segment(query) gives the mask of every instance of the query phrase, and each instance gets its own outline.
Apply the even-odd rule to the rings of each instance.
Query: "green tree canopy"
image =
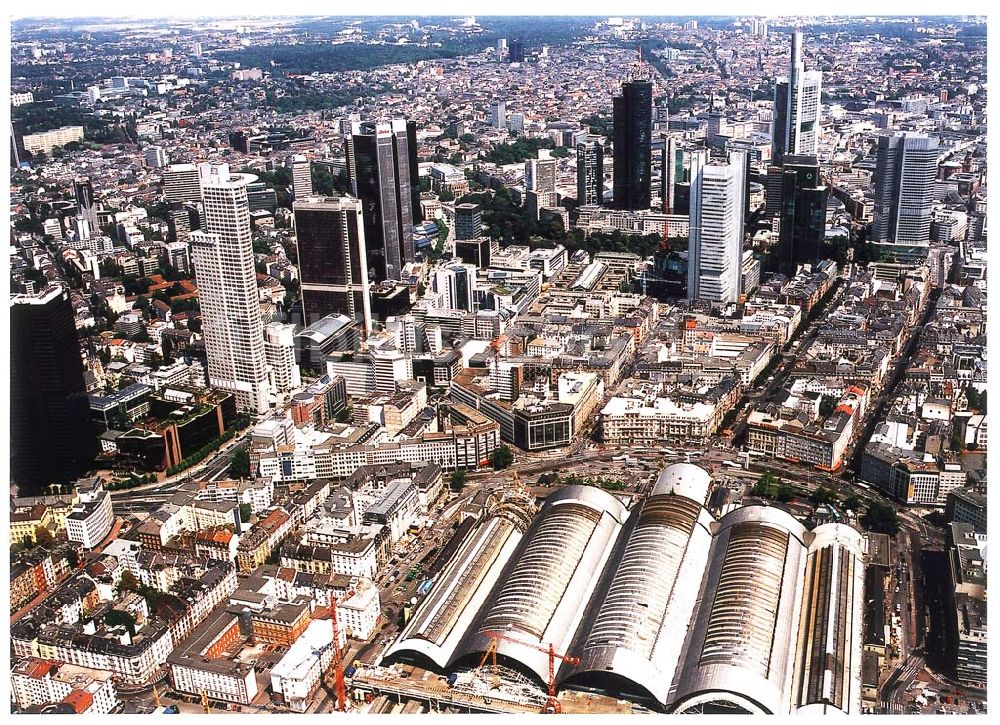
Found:
[[[490,462],[495,470],[501,470],[510,466],[514,460],[514,456],[513,452],[507,444],[502,444],[491,453]]]
[[[450,486],[453,491],[459,492],[463,489],[466,482],[466,470],[463,468],[457,468],[452,474],[450,481]]]
[[[897,512],[893,506],[887,503],[881,501],[877,501],[872,504],[861,518],[860,521],[865,528],[876,533],[883,533],[891,536],[895,536],[899,529],[899,524]]]
[[[242,447],[238,447],[234,452],[230,458],[229,475],[233,478],[248,478],[250,475],[250,458],[246,449]]]

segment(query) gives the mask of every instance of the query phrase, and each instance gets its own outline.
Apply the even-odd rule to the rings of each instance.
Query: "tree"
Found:
[[[438,199],[442,202],[449,202],[454,201],[455,197],[453,192],[450,189],[446,188],[441,191]]]
[[[857,496],[852,494],[845,498],[841,505],[842,509],[856,512],[860,510],[861,506],[861,499]]]
[[[819,415],[824,418],[825,418],[832,414],[836,406],[837,400],[834,396],[828,395],[823,395],[819,405]]]
[[[34,540],[36,544],[44,548],[49,549],[54,545],[55,539],[46,527],[42,526],[38,526],[35,530]]]
[[[810,494],[809,499],[814,505],[833,504],[836,500],[835,494],[832,490],[828,489],[823,486],[820,486]]]
[[[501,470],[510,466],[514,460],[514,456],[513,452],[507,444],[502,444],[491,453],[490,460],[491,464],[495,470]]]
[[[248,478],[250,475],[250,460],[248,452],[245,448],[239,447],[235,451],[230,458],[229,475],[233,478]]]
[[[252,509],[250,504],[244,503],[240,503],[239,508],[240,520],[245,523],[249,522],[252,515]]]
[[[118,593],[120,594],[124,592],[138,592],[141,586],[132,573],[126,570],[123,573],[119,580],[117,587]]]
[[[135,619],[130,613],[120,610],[112,609],[104,616],[104,621],[109,627],[120,626],[124,626],[128,628],[131,634],[135,635]]]
[[[788,485],[783,483],[778,486],[774,497],[780,502],[789,502],[795,498],[795,491]]]
[[[899,529],[898,515],[894,507],[882,501],[877,501],[872,504],[861,518],[860,523],[867,529],[874,532],[895,536]]]
[[[80,564],[80,559],[75,549],[67,549],[66,554],[66,559],[70,569],[74,570],[78,568]]]
[[[460,492],[463,488],[466,482],[466,472],[465,468],[457,468],[452,474],[450,482],[450,488],[456,492]]]
[[[350,421],[353,411],[352,407],[347,407],[339,412],[336,419],[338,423],[346,423]]]

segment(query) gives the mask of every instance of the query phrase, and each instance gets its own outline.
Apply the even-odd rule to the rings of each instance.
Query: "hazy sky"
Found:
[[[745,0],[705,0],[695,3],[680,3],[663,0],[497,0],[491,2],[471,2],[467,0],[384,0],[366,5],[333,3],[328,0],[299,0],[288,6],[271,0],[177,0],[167,3],[139,3],[120,0],[99,0],[95,2],[81,2],[77,0],[46,0],[41,3],[13,3],[10,12],[12,18],[33,17],[176,17],[286,14],[294,8],[295,15],[414,15],[415,10],[424,15],[433,14],[458,15],[476,14],[489,15],[661,15],[692,11],[705,15],[797,15],[809,10],[827,14],[986,14],[988,0],[962,0],[950,3],[926,0],[840,0],[836,3],[804,3],[799,0],[771,0],[752,2]]]

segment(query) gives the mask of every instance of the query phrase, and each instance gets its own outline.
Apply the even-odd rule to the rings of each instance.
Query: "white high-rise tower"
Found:
[[[254,263],[246,185],[256,180],[255,175],[231,174],[227,164],[201,164],[198,169],[204,212],[202,230],[190,233],[190,241],[202,316],[210,385],[234,393],[239,408],[261,413],[268,412],[270,405],[271,389],[265,356],[262,324]]]
[[[704,153],[693,153],[691,163],[690,223],[688,270],[688,300],[704,300],[720,305],[737,302],[740,290],[743,238],[745,165],[744,152],[731,152],[729,164],[708,163]]]
[[[802,31],[796,30],[792,36],[792,50],[788,76],[777,78],[775,91],[772,148],[772,155],[778,164],[784,155],[817,155],[820,129],[820,112],[822,73],[818,71],[805,71],[802,59]]]

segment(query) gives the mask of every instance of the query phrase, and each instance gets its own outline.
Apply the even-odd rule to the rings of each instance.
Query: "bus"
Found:
[[[727,467],[734,468],[741,468],[741,465],[735,462],[727,460],[723,460],[722,465]]]

